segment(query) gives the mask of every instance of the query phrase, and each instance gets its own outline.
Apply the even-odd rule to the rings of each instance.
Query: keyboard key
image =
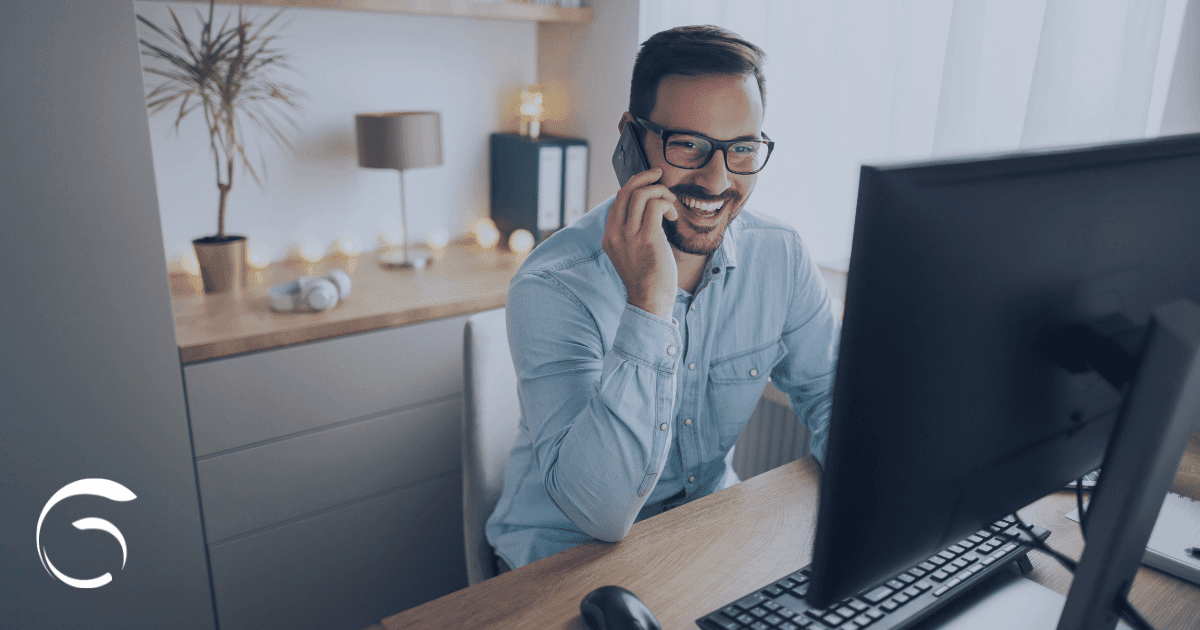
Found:
[[[774,613],[786,619],[790,619],[798,614],[794,611],[788,608],[784,607],[779,607],[781,608]]]
[[[789,578],[785,578],[776,583],[782,588],[787,589],[791,588],[797,583]]]
[[[953,553],[948,550],[944,550],[936,554],[940,557],[947,561],[952,560],[957,556]]]
[[[785,620],[777,615],[773,614],[769,615],[762,620],[770,626],[777,626]]]
[[[766,601],[761,604],[762,607],[768,609],[766,610],[775,611],[780,610],[781,606],[773,601]]]
[[[929,571],[919,567],[915,567],[906,573],[916,578],[920,578],[926,575]],[[930,570],[932,570],[932,566]]]
[[[748,613],[760,619],[769,615],[769,611],[759,606],[760,607],[755,607],[748,611]]]
[[[877,604],[892,594],[894,590],[886,586],[880,586],[863,596],[863,598],[872,603]]]
[[[806,628],[811,626],[814,622],[813,620],[803,616],[798,616],[793,619],[793,623],[797,626],[801,628]]]
[[[877,620],[885,616],[884,614],[876,609],[869,609],[866,614],[872,618],[872,619]]]
[[[964,558],[957,558],[952,564],[957,567],[961,569],[967,567],[970,563],[970,561]]]
[[[888,586],[895,590],[901,589],[905,587],[905,583],[902,582],[895,579],[893,579],[887,582],[887,586]]]
[[[930,589],[933,585],[927,581],[921,581],[916,584],[915,587],[916,588],[923,592],[924,591]]]
[[[709,616],[708,619],[720,627],[729,630],[738,630],[742,628],[742,624],[722,614],[717,613]]]
[[[996,558],[988,557],[989,558],[984,558],[982,561],[982,565],[988,566],[996,562]]]
[[[841,628],[841,630],[859,630],[860,626],[853,621],[847,621]]]
[[[958,578],[955,578],[945,583],[945,586],[949,588],[953,588],[962,582],[962,579]]]
[[[879,605],[880,607],[889,612],[896,610],[900,606],[895,601],[891,600],[887,600],[880,604]]]
[[[930,562],[936,566],[941,566],[946,563],[946,559],[939,556],[934,556],[929,558],[929,562]]]
[[[767,600],[767,598],[758,593],[754,593],[745,597],[732,604],[744,610],[748,610],[758,605]]]
[[[771,630],[770,626],[769,626],[761,621],[753,622],[749,627],[753,630]]]
[[[784,589],[777,585],[772,585],[762,589],[761,593],[770,597],[776,597],[784,593]]]
[[[785,622],[778,626],[779,630],[799,630],[799,626],[789,622]]]
[[[914,586],[910,586],[910,587],[904,590],[903,593],[911,598],[916,597],[923,591]]]
[[[806,596],[808,588],[808,584],[801,584],[792,588],[791,591],[793,593],[798,597],[803,599]]]
[[[830,626],[838,626],[845,620],[838,615],[834,613],[830,613],[823,616],[820,620],[824,623]]]
[[[867,610],[869,606],[856,599],[852,599],[847,602],[848,606],[856,611],[861,612]]]
[[[736,607],[732,605],[722,608],[720,612],[726,616],[730,618],[735,618],[740,615],[742,611]]]
[[[931,579],[940,582],[944,581],[949,578],[949,574],[945,569],[934,572],[931,576]]]
[[[755,618],[750,615],[746,613],[744,613],[735,618],[740,624],[748,625],[755,622]]]
[[[852,618],[857,614],[855,610],[852,609],[847,606],[843,606],[834,611],[840,616],[847,619]]]
[[[932,571],[937,567],[928,561],[923,561],[917,566],[925,571]]]
[[[965,552],[965,548],[957,544],[955,544],[950,546],[947,550],[951,552],[956,555],[960,555]]]
[[[949,590],[949,586],[942,586],[932,592],[933,595],[939,597],[945,593]]]

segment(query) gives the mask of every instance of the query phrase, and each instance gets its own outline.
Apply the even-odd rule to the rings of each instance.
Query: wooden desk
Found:
[[[609,584],[621,585],[639,594],[667,630],[695,629],[695,619],[809,563],[814,535],[819,470],[814,460],[808,457],[748,480],[736,486],[636,524],[626,539],[619,543],[588,543],[385,619],[381,623],[388,630],[415,628],[584,629],[578,609],[581,598],[595,588]],[[1132,601],[1158,630],[1200,628],[1200,588],[1151,569],[1141,567],[1131,595]],[[1081,544],[1077,525],[1062,516],[1074,508],[1074,493],[1058,491],[1021,511],[1024,517],[1053,531],[1049,543],[1076,558]],[[1172,490],[1200,498],[1200,436],[1192,437]],[[1060,593],[1067,594],[1070,575],[1048,556],[1035,552],[1031,555],[1035,568],[1028,577]]]

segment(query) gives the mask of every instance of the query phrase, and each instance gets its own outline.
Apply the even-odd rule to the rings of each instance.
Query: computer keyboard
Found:
[[[994,522],[991,530],[981,530],[893,577],[823,609],[812,608],[805,600],[810,577],[809,567],[805,567],[696,620],[697,625],[706,630],[861,630],[898,630],[912,626],[986,578],[1017,560],[1028,562],[1024,555],[1032,546],[1027,535],[1020,530],[1011,516]],[[1033,533],[1043,540],[1049,536],[1049,530],[1032,526]],[[1018,543],[994,535],[996,531],[1027,542]]]

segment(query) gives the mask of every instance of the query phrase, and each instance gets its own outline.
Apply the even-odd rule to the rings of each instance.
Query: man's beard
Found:
[[[669,188],[678,198],[687,197],[704,202],[725,201],[721,211],[723,220],[713,227],[700,227],[688,222],[688,226],[695,234],[689,238],[680,233],[677,221],[662,220],[662,226],[669,243],[677,250],[686,254],[701,255],[710,255],[722,244],[725,231],[734,218],[740,213],[743,201],[742,195],[730,189],[719,195],[709,195],[701,188],[693,184],[678,184]],[[679,221],[685,220],[680,216]]]

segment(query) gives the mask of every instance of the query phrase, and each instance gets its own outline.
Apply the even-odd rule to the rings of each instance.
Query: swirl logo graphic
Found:
[[[126,502],[136,499],[135,495],[125,486],[110,480],[99,478],[89,478],[73,482],[58,490],[47,502],[42,511],[37,524],[36,540],[39,557],[46,571],[69,586],[82,589],[102,587],[113,580],[110,572],[98,577],[89,579],[76,579],[61,573],[51,562],[40,542],[40,538],[43,522],[48,512],[58,503],[68,498],[83,495],[97,496],[114,501]],[[127,558],[127,547],[125,539],[117,527],[110,522],[100,518],[84,518],[71,523],[75,528],[81,530],[99,530],[109,533],[118,541],[122,550],[122,570]]]

